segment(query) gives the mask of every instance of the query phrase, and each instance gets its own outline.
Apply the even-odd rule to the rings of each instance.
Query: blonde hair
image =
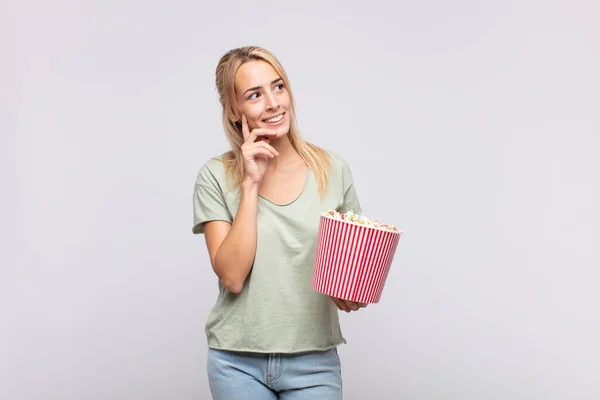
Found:
[[[223,160],[229,184],[235,187],[239,187],[243,181],[244,173],[244,168],[241,147],[244,142],[241,126],[237,121],[235,85],[235,79],[238,68],[245,63],[251,61],[264,61],[271,65],[282,79],[290,97],[290,107],[289,111],[290,125],[288,136],[292,146],[312,171],[315,176],[320,197],[323,198],[328,186],[331,161],[329,154],[323,149],[302,139],[300,133],[296,118],[294,100],[290,83],[283,67],[276,57],[266,49],[255,46],[247,46],[231,50],[221,57],[216,70],[216,85],[223,110],[222,115],[222,120],[226,136],[232,149],[223,155]]]

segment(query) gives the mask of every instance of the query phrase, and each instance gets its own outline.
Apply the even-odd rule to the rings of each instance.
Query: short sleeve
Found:
[[[203,168],[198,175],[194,190],[193,201],[193,220],[194,224],[192,230],[194,234],[200,234],[204,233],[203,227],[203,223],[210,221],[220,220],[232,223],[233,219],[227,205],[222,191],[216,180],[207,168]]]
[[[343,205],[339,211],[343,213],[350,211],[352,211],[357,214],[362,214],[362,209],[357,193],[350,168],[344,160],[342,167],[342,174],[344,194],[343,201]]]

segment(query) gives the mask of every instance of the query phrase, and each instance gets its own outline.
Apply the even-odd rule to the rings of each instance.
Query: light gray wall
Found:
[[[0,398],[10,400],[66,400],[209,399],[205,368],[204,322],[218,291],[202,237],[192,235],[192,189],[197,170],[206,159],[226,149],[214,83],[214,69],[219,57],[232,47],[255,43],[273,50],[287,69],[297,98],[300,126],[308,139],[341,154],[350,162],[366,215],[397,224],[405,231],[380,304],[340,318],[349,344],[341,348],[346,399],[476,400],[600,399],[599,229],[600,110],[599,2],[569,1],[274,2],[190,1],[11,1],[3,6],[8,51],[4,53],[6,127],[1,140],[15,151],[3,152],[8,190],[1,279]]]

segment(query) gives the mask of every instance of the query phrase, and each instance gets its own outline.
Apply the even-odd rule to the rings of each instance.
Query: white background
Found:
[[[208,399],[204,321],[217,296],[217,282],[209,263],[203,237],[192,235],[192,192],[197,169],[210,157],[226,150],[213,74],[219,57],[231,48],[254,43],[272,50],[287,69],[296,96],[300,126],[306,139],[341,154],[349,161],[366,215],[397,224],[404,232],[380,303],[340,318],[348,344],[341,347],[345,399],[499,399],[600,399],[599,178],[600,7],[596,1],[345,1],[249,2],[217,1],[10,1],[2,5],[2,134],[3,223],[0,287],[0,398],[7,400],[87,400]]]

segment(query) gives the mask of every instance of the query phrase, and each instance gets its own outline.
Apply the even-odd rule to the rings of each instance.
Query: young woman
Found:
[[[282,65],[269,51],[258,47],[244,47],[231,50],[220,59],[216,71],[216,85],[220,96],[224,129],[231,146],[231,151],[205,162],[198,173],[194,193],[194,232],[204,234],[213,269],[219,280],[219,295],[206,323],[208,346],[208,374],[213,399],[257,400],[268,399],[342,399],[341,368],[336,346],[346,342],[341,333],[337,312],[356,310],[367,305],[329,297],[313,290],[311,285],[320,213],[329,209],[361,212],[350,169],[342,157],[304,141],[299,134],[290,84]]]

